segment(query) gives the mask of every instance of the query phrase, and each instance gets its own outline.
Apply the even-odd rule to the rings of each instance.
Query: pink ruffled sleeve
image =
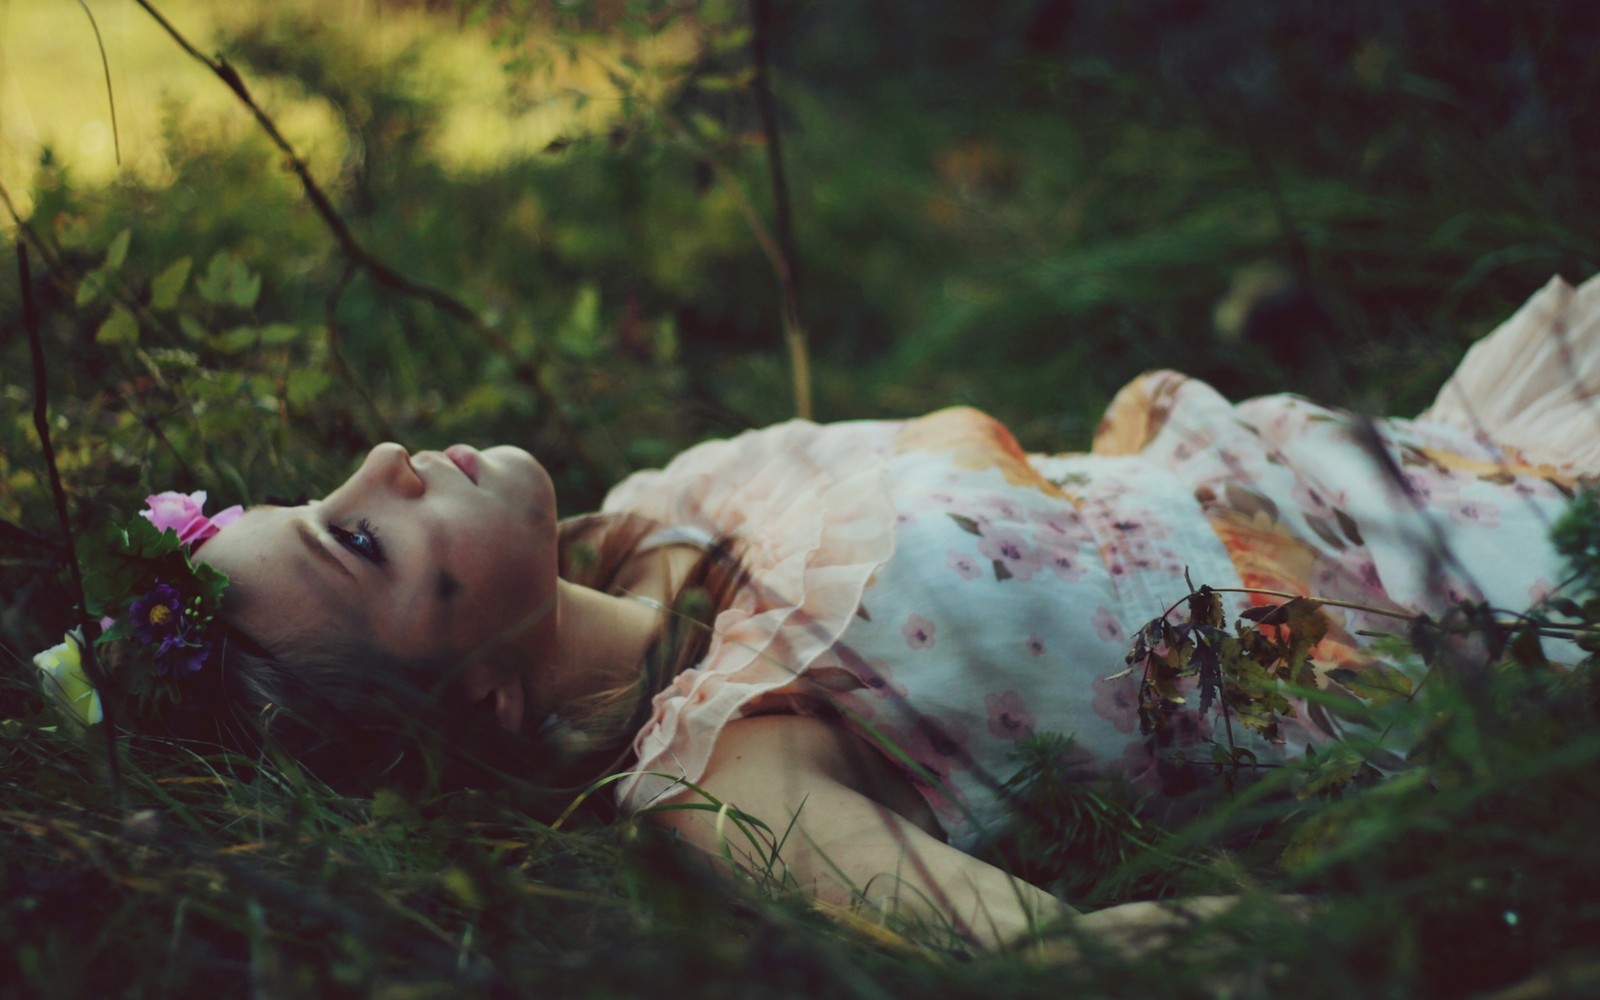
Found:
[[[893,553],[896,516],[887,485],[887,464],[879,441],[893,425],[861,423],[820,426],[804,421],[791,422],[690,448],[662,470],[635,473],[607,496],[602,511],[636,513],[669,525],[690,525],[737,539],[752,581],[717,618],[707,657],[655,697],[652,717],[636,737],[637,769],[618,782],[618,802],[629,813],[648,806],[682,782],[700,779],[722,726],[740,716],[754,700],[792,684],[848,627],[875,572]]]

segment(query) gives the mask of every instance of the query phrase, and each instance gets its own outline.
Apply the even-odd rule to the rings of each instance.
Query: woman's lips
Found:
[[[479,452],[470,446],[463,444],[455,444],[446,449],[444,453],[467,477],[475,486],[478,482],[479,476]]]

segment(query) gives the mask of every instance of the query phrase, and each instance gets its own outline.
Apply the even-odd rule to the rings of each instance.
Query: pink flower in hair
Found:
[[[186,546],[195,545],[213,535],[239,518],[244,510],[241,505],[235,505],[207,518],[202,512],[208,496],[204,490],[185,495],[172,490],[147,497],[148,509],[140,513],[161,532],[172,530],[177,534],[181,543]]]

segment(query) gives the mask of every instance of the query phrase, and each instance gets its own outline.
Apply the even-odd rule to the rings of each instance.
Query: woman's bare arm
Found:
[[[762,716],[733,722],[721,734],[699,789],[680,791],[649,817],[678,832],[690,844],[748,870],[765,871],[771,858],[759,855],[732,817],[712,811],[672,810],[673,805],[706,803],[706,795],[762,822],[781,843],[771,873],[787,879],[827,909],[841,908],[921,919],[949,927],[985,950],[1023,946],[1022,955],[1044,962],[1074,962],[1089,948],[1110,957],[1129,959],[1172,944],[1193,927],[1228,912],[1242,901],[1233,895],[1133,902],[1081,915],[1045,891],[942,842],[930,817],[915,817],[920,798],[878,753],[835,725],[803,716]],[[1281,897],[1256,901],[1275,906],[1274,916],[1303,919],[1311,910],[1305,898]],[[1060,932],[1042,940],[1035,933],[1050,923]]]
[[[700,788],[731,807],[763,821],[783,841],[774,871],[826,906],[868,909],[944,923],[982,947],[998,947],[1022,939],[1041,925],[1071,912],[1065,904],[1042,890],[958,850],[882,802],[895,799],[880,779],[888,765],[862,758],[856,751],[875,753],[835,725],[810,718],[784,715],[751,718],[731,723],[720,736]],[[677,831],[688,843],[748,868],[766,864],[727,818],[705,811],[668,810],[651,813],[651,818]],[[704,796],[687,789],[668,800],[669,804],[704,803]]]

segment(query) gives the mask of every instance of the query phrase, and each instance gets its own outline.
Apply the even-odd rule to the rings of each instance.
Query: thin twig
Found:
[[[363,402],[370,418],[382,439],[393,440],[396,435],[378,408],[372,394],[350,364],[343,351],[343,338],[337,317],[338,305],[359,270],[358,265],[353,261],[348,261],[339,279],[325,301],[325,325],[330,353],[340,375],[356,392]]]
[[[146,0],[135,0],[185,52],[204,65],[233,91],[284,157],[289,168],[298,178],[309,201],[345,254],[383,285],[428,302],[445,313],[486,333],[491,329],[475,310],[447,292],[407,277],[372,255],[360,244],[311,173],[307,163],[283,135],[272,118],[254,101],[242,77],[225,58],[205,56],[169,21]]]
[[[49,476],[55,508],[67,550],[75,597],[84,628],[81,660],[95,690],[108,693],[102,700],[103,726],[113,797],[120,802],[123,795],[120,768],[115,738],[114,698],[109,697],[107,677],[94,651],[94,624],[87,619],[87,605],[81,567],[76,556],[70,517],[49,430],[46,368],[40,331],[40,319],[33,293],[26,241],[18,239],[16,247],[23,311],[23,321],[30,347],[35,394],[34,423]]]
[[[776,105],[770,86],[771,0],[751,0],[755,65],[752,83],[763,132],[772,187],[776,236],[782,264],[777,268],[782,304],[782,324],[791,367],[797,416],[808,419],[813,416],[812,393],[807,336],[800,321],[798,258],[794,243],[790,197],[783,164],[781,134]]]
[[[444,290],[406,276],[369,252],[358,240],[311,173],[308,164],[284,136],[272,118],[255,102],[240,74],[225,58],[205,56],[147,0],[135,0],[187,54],[205,66],[238,97],[279,152],[300,182],[305,195],[346,258],[372,277],[380,286],[424,302],[476,331],[489,347],[507,360],[515,378],[532,388],[539,411],[569,443],[579,460],[593,471],[603,472],[606,466],[588,453],[583,437],[571,425],[555,397],[541,379],[536,361],[522,359],[508,340],[469,305]]]
[[[79,4],[90,21],[97,43],[104,73],[113,135],[115,160],[117,166],[121,167],[120,138],[114,100],[114,94],[109,69],[109,63],[101,34],[96,20],[85,0],[79,0]]]
[[[1323,598],[1261,588],[1209,588],[1214,593],[1236,593],[1313,601],[1319,604],[1369,612],[1388,617],[1404,620],[1415,620],[1418,616],[1411,613],[1396,611],[1359,603],[1329,598]],[[1194,590],[1168,607],[1160,618],[1165,618],[1199,592]]]
[[[28,545],[44,549],[52,554],[61,555],[66,551],[66,547],[55,541],[30,531],[8,521],[0,519],[0,539],[4,539],[9,544]]]

